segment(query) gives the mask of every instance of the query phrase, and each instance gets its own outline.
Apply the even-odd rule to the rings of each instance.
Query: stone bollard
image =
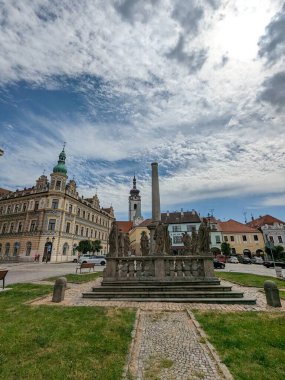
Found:
[[[267,303],[269,306],[276,307],[281,307],[280,297],[279,295],[279,291],[276,284],[272,281],[268,280],[264,282],[264,288],[266,296]]]
[[[53,295],[52,302],[56,302],[58,303],[64,300],[64,296],[66,287],[67,279],[63,277],[59,277],[55,282],[53,293]]]

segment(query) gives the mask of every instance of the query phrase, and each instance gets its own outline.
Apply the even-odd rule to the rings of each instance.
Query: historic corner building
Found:
[[[67,170],[65,164],[66,156],[64,148],[59,156],[58,162],[50,176],[50,183],[45,175],[40,176],[35,185],[31,188],[13,192],[0,189],[0,256],[31,256],[40,255],[39,260],[57,262],[73,260],[76,253],[76,247],[81,240],[101,240],[102,254],[106,254],[108,249],[107,245],[109,232],[114,216],[113,208],[100,208],[99,200],[97,195],[85,199],[78,194],[75,180],[68,181]]]

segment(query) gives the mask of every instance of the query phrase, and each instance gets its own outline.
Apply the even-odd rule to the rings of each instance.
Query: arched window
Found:
[[[10,243],[6,243],[5,246],[5,256],[9,256],[10,252]]]
[[[68,243],[65,243],[63,246],[62,256],[63,255],[67,255],[68,251],[69,248]]]
[[[14,223],[11,223],[10,226],[10,233],[13,233],[14,231]]]
[[[5,234],[6,233],[7,225],[8,224],[4,223],[2,229],[2,234]]]
[[[14,243],[13,256],[17,256],[19,253],[20,247],[20,243],[18,242],[16,242]]]
[[[32,243],[31,242],[27,242],[26,247],[26,256],[30,256],[32,247]]]

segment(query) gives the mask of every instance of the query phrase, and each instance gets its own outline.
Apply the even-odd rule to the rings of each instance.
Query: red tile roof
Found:
[[[199,216],[195,210],[183,212],[177,212],[161,213],[161,219],[163,223],[173,224],[186,223],[200,223],[201,221]]]
[[[248,226],[256,228],[263,226],[266,224],[268,225],[272,225],[275,223],[281,224],[285,224],[285,222],[282,221],[270,215],[264,215],[246,224],[248,225]]]
[[[261,232],[254,228],[250,227],[246,225],[236,221],[232,219],[229,220],[225,222],[218,222],[218,230],[225,233],[254,233]]]
[[[120,230],[124,233],[128,233],[133,227],[133,222],[131,221],[116,221],[119,231]]]
[[[152,223],[152,220],[150,219],[146,219],[137,226],[135,227],[146,227]]]
[[[11,192],[12,191],[2,188],[0,188],[0,194],[6,194]]]

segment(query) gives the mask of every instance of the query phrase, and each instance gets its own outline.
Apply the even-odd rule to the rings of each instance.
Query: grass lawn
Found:
[[[80,283],[82,283],[96,280],[98,277],[102,277],[102,272],[86,272],[88,273],[76,274],[69,274],[62,276],[58,276],[47,278],[43,281],[52,281],[54,282],[57,278],[64,277],[67,279],[67,282]]]
[[[280,298],[285,299],[285,291],[279,291],[280,297]]]
[[[52,292],[52,286],[28,284],[17,284],[12,286],[13,290],[0,293],[0,369],[1,379],[25,379],[34,380],[51,379],[56,380],[83,379],[110,380],[121,379],[123,368],[131,339],[131,333],[135,317],[135,311],[128,309],[123,309],[92,307],[31,306],[22,303]]]
[[[207,334],[211,343],[213,344],[219,353],[222,360],[227,366],[236,380],[285,380],[285,313],[245,312],[235,313],[195,312],[195,316]]]
[[[264,276],[253,274],[242,273],[234,272],[216,272],[216,276],[224,280],[231,281],[240,285],[245,286],[250,286],[254,287],[263,288],[265,280],[271,280],[275,282],[280,289],[285,289],[285,281],[269,276]]]

